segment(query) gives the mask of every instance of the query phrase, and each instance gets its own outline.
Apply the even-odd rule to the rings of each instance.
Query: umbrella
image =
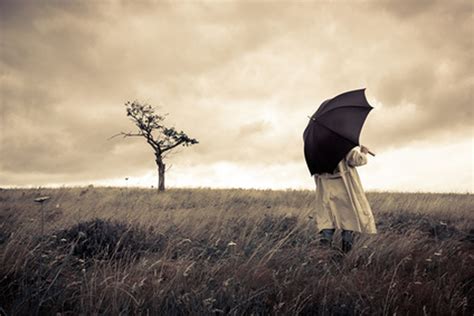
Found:
[[[325,173],[333,173],[338,164],[347,154],[352,148],[359,145],[359,139],[361,130],[367,116],[373,108],[368,102],[365,96],[365,89],[360,89],[343,93],[331,99],[325,100],[311,117],[303,135],[304,141],[304,152],[306,161],[311,175]]]

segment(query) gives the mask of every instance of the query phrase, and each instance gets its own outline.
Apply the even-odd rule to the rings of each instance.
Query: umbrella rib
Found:
[[[345,108],[367,108],[364,106],[365,107],[354,105],[343,105],[345,106],[341,106],[334,108],[330,109],[318,115],[318,117],[321,117],[327,114],[328,113],[338,109]],[[373,107],[369,105],[370,108],[369,111],[373,109]]]

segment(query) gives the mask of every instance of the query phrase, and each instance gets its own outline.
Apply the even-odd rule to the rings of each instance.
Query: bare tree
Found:
[[[179,146],[190,146],[198,143],[197,139],[191,138],[182,131],[176,131],[174,127],[168,128],[161,123],[165,120],[165,115],[160,115],[155,113],[155,108],[148,104],[140,103],[135,101],[125,103],[126,111],[127,115],[130,119],[138,128],[138,132],[122,132],[111,137],[122,136],[125,138],[130,137],[144,137],[149,145],[153,148],[155,156],[155,161],[158,168],[158,191],[165,191],[165,166],[164,159],[169,152]]]

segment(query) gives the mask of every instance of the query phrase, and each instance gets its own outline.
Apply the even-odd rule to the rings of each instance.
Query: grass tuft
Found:
[[[0,309],[9,314],[68,314],[251,315],[394,315],[473,315],[474,233],[473,196],[468,194],[390,193],[369,193],[368,197],[373,209],[378,231],[376,235],[355,234],[355,242],[351,251],[345,255],[340,251],[341,235],[336,232],[332,250],[321,246],[313,218],[318,209],[314,202],[314,191],[172,189],[157,195],[154,190],[86,187],[53,189],[9,189],[0,191]],[[35,198],[46,195],[52,198],[44,203],[42,211],[46,222],[42,236],[40,225],[40,206],[33,202]]]

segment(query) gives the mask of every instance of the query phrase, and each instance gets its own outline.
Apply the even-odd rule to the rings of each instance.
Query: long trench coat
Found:
[[[320,175],[316,174],[314,177],[316,185],[316,204],[317,206],[315,219],[318,230],[335,228],[354,231],[362,233],[376,234],[377,231],[372,211],[364,192],[359,176],[355,167],[363,165],[367,163],[367,155],[361,152],[359,147],[354,147],[338,165],[334,174],[324,173]]]

